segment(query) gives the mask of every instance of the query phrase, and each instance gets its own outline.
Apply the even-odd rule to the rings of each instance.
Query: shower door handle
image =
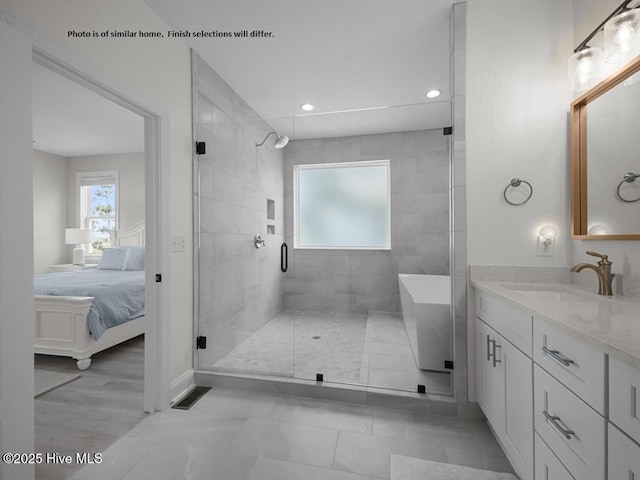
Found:
[[[282,273],[287,272],[288,266],[288,247],[286,243],[282,243],[281,248],[281,269]]]

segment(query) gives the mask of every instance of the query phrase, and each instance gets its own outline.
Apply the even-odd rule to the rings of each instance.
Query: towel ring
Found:
[[[624,174],[623,180],[619,184],[616,191],[617,197],[622,201],[627,203],[631,203],[636,202],[640,200],[640,196],[635,199],[626,199],[621,196],[620,191],[621,186],[625,183],[633,183],[636,179],[640,177],[640,174],[631,172]]]
[[[505,188],[503,194],[505,201],[511,205],[517,206],[522,205],[528,201],[532,196],[533,192],[533,188],[531,184],[524,180],[517,178],[513,178],[510,182]],[[515,188],[519,187],[523,183],[527,185],[530,191],[527,197],[523,201],[519,202],[514,202],[510,200],[507,195],[508,190],[510,187]]]

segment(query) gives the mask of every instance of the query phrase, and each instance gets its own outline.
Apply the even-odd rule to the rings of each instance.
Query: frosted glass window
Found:
[[[295,238],[294,246],[301,248],[390,249],[390,209],[389,160],[378,161],[306,165],[297,165],[294,170],[295,186],[294,224]]]

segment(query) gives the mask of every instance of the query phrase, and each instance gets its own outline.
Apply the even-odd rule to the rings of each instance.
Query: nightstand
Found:
[[[49,272],[58,272],[73,271],[84,270],[95,269],[97,266],[97,264],[73,265],[74,264],[60,264],[56,265],[49,265]]]

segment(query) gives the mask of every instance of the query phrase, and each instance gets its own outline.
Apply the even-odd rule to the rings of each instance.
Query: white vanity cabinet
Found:
[[[478,292],[476,307],[476,370],[478,402],[504,450],[522,480],[533,480],[533,391],[531,349],[531,317],[491,296]],[[518,348],[516,344],[521,346],[525,351]]]
[[[514,288],[509,284],[487,281],[476,288],[476,381],[478,402],[512,465],[522,479],[549,480],[640,480],[640,347],[638,321],[640,310],[638,302],[595,297],[584,305],[574,300],[570,303],[554,296],[518,294],[513,292],[553,292],[553,285],[543,288]]]

